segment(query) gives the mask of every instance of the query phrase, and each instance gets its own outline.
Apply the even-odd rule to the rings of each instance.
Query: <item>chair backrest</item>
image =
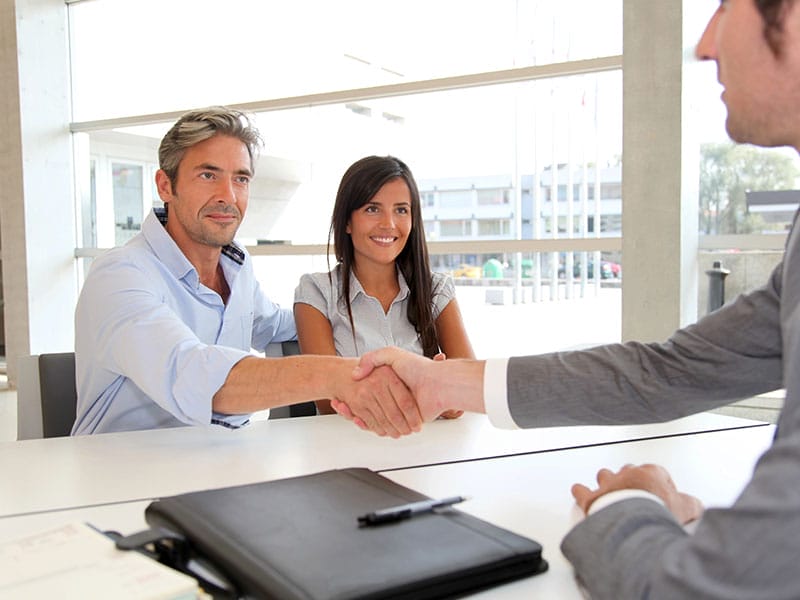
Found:
[[[281,407],[270,409],[270,419],[306,416],[313,416],[317,414],[316,406],[314,402],[305,402],[285,407]],[[275,357],[295,355],[300,355],[299,345],[297,341],[286,341],[288,342],[274,343],[269,344],[265,350],[265,355]]]
[[[300,355],[299,343],[296,341],[287,341],[285,342],[276,342],[268,344],[265,350],[265,356],[277,357],[295,355]]]
[[[18,439],[69,436],[76,416],[77,395],[75,372],[75,359],[73,351],[64,353],[49,353],[21,357],[19,361],[18,396]]]
[[[74,352],[41,354],[39,358],[39,369],[43,433],[44,438],[70,435],[76,417],[77,395],[75,368],[75,357]]]

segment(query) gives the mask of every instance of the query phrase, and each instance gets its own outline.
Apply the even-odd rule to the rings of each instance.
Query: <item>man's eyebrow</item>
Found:
[[[201,170],[222,171],[222,168],[211,163],[202,163],[195,166],[194,169],[198,171]]]
[[[202,163],[195,166],[194,169],[196,171],[208,171],[221,172],[224,170],[222,168],[214,164],[210,163]],[[235,172],[240,175],[246,175],[252,177],[253,175],[251,169],[239,169]]]

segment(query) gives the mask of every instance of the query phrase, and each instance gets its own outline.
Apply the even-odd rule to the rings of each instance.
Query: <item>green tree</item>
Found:
[[[747,213],[746,191],[768,191],[794,188],[800,172],[794,160],[788,156],[764,151],[754,147],[729,143],[701,144],[700,183],[699,197],[700,209],[700,231],[709,234],[750,233],[764,228],[760,216]]]

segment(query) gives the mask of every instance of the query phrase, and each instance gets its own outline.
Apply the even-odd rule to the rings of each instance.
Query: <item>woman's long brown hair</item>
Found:
[[[353,320],[350,299],[350,278],[354,262],[354,249],[351,237],[346,231],[352,213],[369,202],[386,183],[399,178],[405,182],[410,192],[412,227],[405,246],[394,262],[407,282],[410,291],[407,318],[417,331],[425,357],[432,357],[439,352],[439,344],[433,317],[431,275],[418,188],[411,172],[406,164],[392,156],[370,156],[359,160],[349,167],[343,176],[338,189],[333,212],[330,230],[342,285],[340,302],[345,304],[355,342],[355,326]]]

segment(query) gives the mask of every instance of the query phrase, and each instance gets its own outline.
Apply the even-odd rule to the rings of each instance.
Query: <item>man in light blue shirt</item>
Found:
[[[296,331],[291,309],[281,309],[264,295],[255,279],[249,254],[232,240],[246,211],[254,156],[262,140],[244,113],[220,107],[186,113],[161,140],[156,186],[165,208],[154,210],[143,223],[142,232],[124,246],[114,249],[95,260],[81,293],[76,310],[76,368],[78,403],[73,435],[191,425],[216,424],[235,429],[246,423],[252,411],[328,397],[346,402],[365,426],[381,435],[399,436],[418,429],[422,422],[415,403],[405,386],[388,367],[365,386],[351,378],[356,361],[334,357],[303,356],[274,359],[255,357],[250,349],[263,350],[268,343],[295,339]]]

